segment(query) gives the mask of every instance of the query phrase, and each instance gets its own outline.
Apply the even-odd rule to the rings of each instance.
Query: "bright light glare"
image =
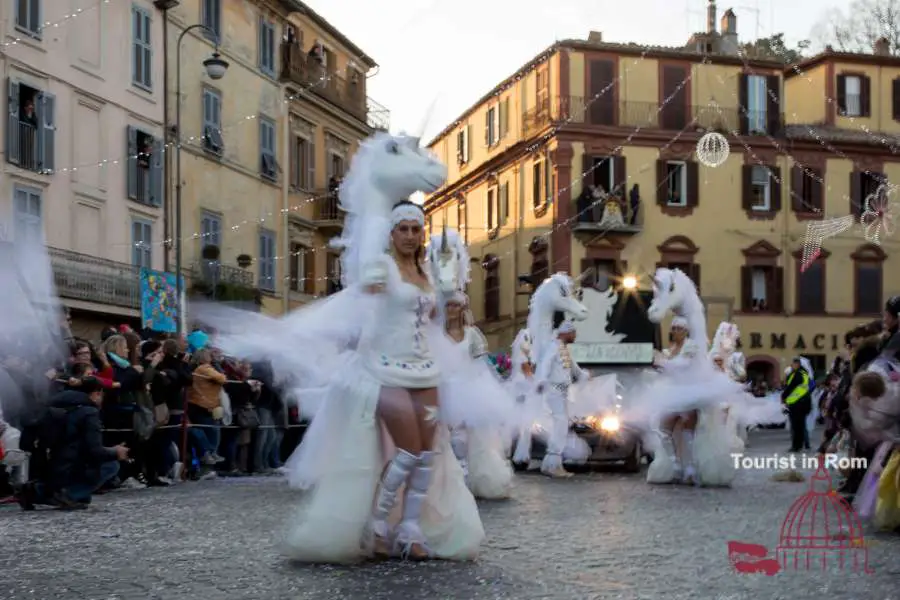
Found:
[[[603,431],[612,432],[618,431],[620,428],[620,423],[618,418],[611,416],[607,417],[604,417],[600,423],[600,427]]]
[[[638,282],[636,277],[632,275],[628,275],[623,278],[622,283],[624,289],[629,290],[633,290],[637,288]]]

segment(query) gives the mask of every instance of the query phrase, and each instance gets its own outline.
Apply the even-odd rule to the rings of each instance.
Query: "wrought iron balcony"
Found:
[[[741,135],[767,135],[774,136],[783,134],[783,113],[771,118],[767,111],[749,111],[739,108],[724,108],[715,104],[687,106],[672,102],[662,107],[656,102],[623,101],[616,104],[598,100],[593,102],[580,96],[568,96],[547,101],[526,111],[523,116],[523,136],[527,138],[535,135],[547,128],[564,122],[611,127],[620,127],[630,129],[671,130],[737,132]]]
[[[202,260],[192,265],[190,274],[192,282],[204,282],[214,286],[221,284],[243,287],[250,289],[254,288],[254,275],[252,271],[236,267],[224,265],[217,261],[212,261]]]
[[[292,82],[328,101],[376,129],[387,129],[389,125],[389,110],[368,98],[365,93],[365,77],[360,74],[357,79],[348,79],[328,69],[324,64],[304,51],[299,42],[283,41],[281,45],[281,80]]]
[[[320,191],[315,200],[315,207],[314,220],[317,226],[332,229],[339,229],[343,227],[344,212],[340,207],[337,192],[333,192]]]
[[[576,202],[577,217],[571,228],[575,234],[586,234],[590,237],[602,234],[634,235],[642,231],[642,204],[638,204],[637,215],[627,203],[617,196],[609,196],[603,201],[584,193]]]
[[[140,267],[55,248],[48,248],[57,292],[59,297],[139,310],[141,303],[139,284]]]

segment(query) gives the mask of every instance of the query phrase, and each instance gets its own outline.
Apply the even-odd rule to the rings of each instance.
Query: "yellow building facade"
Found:
[[[562,41],[500,86],[439,136],[431,147],[450,154],[451,180],[427,201],[432,227],[462,223],[453,216],[465,212],[472,255],[478,258],[470,293],[475,314],[496,351],[507,347],[526,316],[529,286],[521,284],[523,273],[539,282],[548,272],[567,271],[576,275],[591,269],[590,283],[616,285],[625,274],[637,275],[641,288],[650,289],[650,276],[657,267],[680,268],[693,278],[706,305],[710,338],[721,320],[733,320],[741,328],[743,347],[754,372],[773,381],[794,355],[804,354],[822,371],[843,347],[843,334],[859,323],[879,317],[884,300],[900,282],[889,275],[899,268],[892,238],[878,246],[865,240],[859,224],[824,241],[820,258],[801,273],[801,259],[807,227],[833,217],[859,215],[867,195],[875,193],[880,182],[900,179],[900,167],[877,133],[862,139],[864,123],[845,109],[862,111],[872,131],[896,131],[897,100],[873,82],[893,82],[900,74],[900,60],[873,55],[828,55],[805,62],[800,72],[783,73],[781,64],[685,50],[654,50],[593,40]],[[452,165],[458,136],[464,124],[490,124],[484,110],[510,85],[516,99],[511,138],[494,151],[485,146],[469,154],[478,161],[454,172]],[[731,151],[722,165],[710,168],[699,162],[695,148],[700,137],[711,130],[726,134]],[[509,220],[495,234],[490,219],[494,190],[510,182]],[[542,69],[549,71],[549,93],[543,96],[528,86]],[[534,177],[546,160],[547,196],[535,191]],[[847,84],[847,77],[866,72],[872,84]]]
[[[169,177],[170,198],[174,198],[177,184],[182,185],[182,244],[184,268],[190,269],[192,284],[224,283],[239,290],[238,297],[259,291],[263,311],[278,315],[300,302],[329,291],[327,283],[328,256],[321,249],[343,221],[327,191],[329,176],[343,173],[331,169],[348,162],[359,141],[371,134],[365,91],[365,74],[376,64],[324,19],[297,0],[186,0],[167,11],[169,123],[175,123],[176,92],[176,40],[184,29],[198,22],[218,34],[218,49],[206,29],[197,28],[185,35],[181,49],[181,182]],[[202,63],[216,50],[230,64],[222,80],[211,80]],[[345,91],[352,66],[362,83],[356,89],[363,101],[350,104]],[[170,238],[177,239],[173,207],[169,221]],[[168,173],[175,174],[174,155],[171,151]],[[316,65],[315,79],[304,78]]]

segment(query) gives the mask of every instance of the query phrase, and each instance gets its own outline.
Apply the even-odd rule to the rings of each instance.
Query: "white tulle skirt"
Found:
[[[476,498],[492,500],[506,499],[510,497],[513,486],[513,470],[506,454],[506,445],[502,436],[498,431],[487,429],[477,429],[468,431],[468,481],[470,489]]]
[[[283,553],[291,560],[315,563],[351,563],[366,559],[372,550],[366,546],[364,533],[371,517],[372,505],[384,466],[394,454],[392,443],[375,416],[380,389],[379,383],[359,367],[359,361],[351,359],[341,373],[337,374],[302,443],[287,462],[289,485],[305,490],[295,511],[286,525],[282,538]],[[436,558],[455,560],[470,560],[476,558],[485,535],[475,501],[464,480],[463,473],[451,450],[447,428],[441,425],[436,436],[434,475],[423,510],[420,525]],[[398,501],[393,517],[398,520],[403,508]]]
[[[727,487],[731,485],[736,475],[736,471],[732,454],[734,450],[733,444],[735,435],[726,428],[726,417],[722,406],[713,406],[705,409],[700,412],[693,445],[694,464],[697,472],[697,478],[700,485],[708,487]]]

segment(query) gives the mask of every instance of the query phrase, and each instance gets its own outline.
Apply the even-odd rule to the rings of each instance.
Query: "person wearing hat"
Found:
[[[568,437],[569,429],[568,398],[569,387],[572,383],[589,378],[589,374],[582,370],[569,354],[568,344],[575,342],[576,336],[574,324],[568,320],[564,320],[556,330],[556,338],[553,343],[549,344],[539,359],[535,378],[538,383],[537,392],[545,394],[545,400],[552,414],[552,425],[545,455],[541,467],[541,472],[549,477],[560,478],[572,477],[563,467],[562,457]]]
[[[795,357],[792,362],[790,371],[787,375],[784,389],[781,396],[782,400],[787,409],[791,432],[792,443],[789,452],[800,452],[808,442],[808,434],[806,426],[806,420],[811,410],[811,376],[804,367],[800,357]]]

